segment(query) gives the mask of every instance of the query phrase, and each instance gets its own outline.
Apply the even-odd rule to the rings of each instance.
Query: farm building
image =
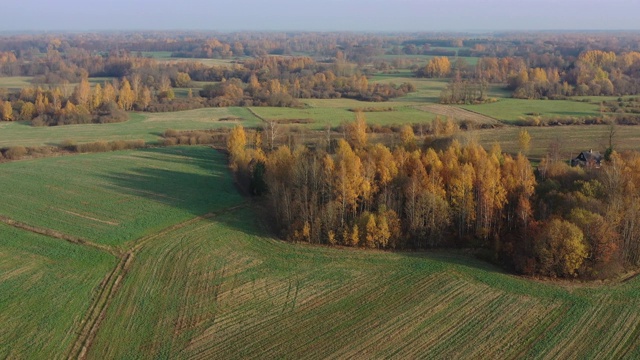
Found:
[[[594,167],[599,168],[601,164],[603,157],[599,152],[591,150],[587,151],[583,151],[576,157],[571,160],[571,166]]]

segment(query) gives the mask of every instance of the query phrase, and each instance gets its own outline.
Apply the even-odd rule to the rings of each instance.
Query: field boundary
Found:
[[[68,352],[67,359],[86,359],[87,354],[99,330],[100,326],[106,315],[107,309],[121,286],[124,278],[130,269],[136,254],[150,241],[174,231],[195,223],[205,219],[210,219],[222,214],[232,212],[248,206],[247,201],[240,204],[226,208],[190,219],[173,225],[163,229],[156,233],[144,236],[134,241],[133,247],[120,256],[120,260],[113,270],[107,274],[97,289],[97,295],[80,323],[80,330],[77,338]]]
[[[253,115],[261,121],[265,123],[267,123],[267,120],[261,116],[256,113],[251,107],[246,107],[247,110]]]
[[[13,227],[49,237],[66,241],[78,245],[83,245],[107,252],[117,257],[121,255],[120,252],[108,246],[92,242],[88,240],[62,233],[58,231],[46,228],[41,228],[23,223],[0,214],[0,222]]]

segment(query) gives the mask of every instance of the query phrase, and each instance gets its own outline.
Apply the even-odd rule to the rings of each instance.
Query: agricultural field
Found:
[[[0,176],[5,185],[0,189],[0,215],[35,227],[49,229],[122,251],[135,239],[178,222],[202,215],[218,207],[225,207],[237,202],[239,198],[225,165],[225,158],[223,154],[205,147],[172,147],[164,148],[47,158],[3,164]]]
[[[244,126],[249,127],[258,125],[261,121],[244,108],[206,108],[200,109],[176,112],[158,113],[131,113],[128,121],[122,123],[69,125],[54,127],[35,127],[23,122],[0,122],[0,147],[5,147],[18,145],[29,146],[57,145],[68,139],[81,143],[102,140],[106,141],[142,139],[148,142],[157,142],[165,131],[170,128],[178,130],[198,130],[225,127],[232,127],[240,123]],[[220,120],[225,118],[239,118],[243,120]]]
[[[8,226],[0,223],[0,325],[0,358],[18,359],[23,358],[50,358],[54,356],[60,357],[76,338],[75,329],[79,324],[103,278],[117,262],[115,257],[103,251],[36,234]]]
[[[563,118],[570,117],[600,116],[599,106],[592,103],[567,100],[532,100],[508,98],[500,98],[498,102],[476,105],[464,105],[460,107],[506,122],[513,122],[529,116],[552,117],[559,117]]]
[[[145,246],[139,253],[120,291],[116,295],[87,358],[314,358],[337,357],[457,358],[576,357],[581,358],[639,356],[638,322],[640,318],[639,281],[599,288],[542,284],[505,274],[498,269],[460,253],[394,253],[334,249],[280,242],[266,238],[251,209],[240,209],[169,232]]]
[[[501,128],[480,130],[459,133],[461,141],[476,140],[488,149],[495,143],[499,143],[504,151],[515,154],[519,151],[518,135],[521,130],[526,129],[531,137],[529,157],[533,159],[540,159],[547,154],[552,143],[558,145],[560,154],[568,161],[582,151],[594,150],[603,153],[609,145],[609,137],[610,127],[606,125],[573,125],[569,126],[539,127],[512,127],[506,126]],[[640,126],[617,126],[613,144],[618,151],[627,150],[640,150]]]
[[[324,129],[328,125],[334,127],[346,122],[351,122],[355,117],[354,112],[349,110],[355,108],[350,106],[344,107],[326,107],[321,105],[317,107],[311,106],[302,109],[290,108],[262,107],[255,107],[251,109],[260,117],[268,120],[272,119],[296,123],[295,122],[300,119],[302,123],[306,123],[305,127],[317,130]],[[368,112],[364,114],[369,125],[398,125],[406,123],[429,123],[434,119],[435,115],[407,106],[401,106],[399,107],[394,107],[392,111]],[[383,108],[389,107],[389,104],[369,103],[352,103],[352,101],[344,101],[344,103],[351,103],[356,107],[366,105]],[[321,104],[322,100],[316,100],[308,104]]]
[[[160,62],[180,62],[189,61],[198,62],[208,66],[231,66],[239,60],[244,58],[222,59],[196,58],[182,58],[172,57],[172,52],[168,51],[144,51],[140,53],[145,57],[152,58]]]
[[[33,86],[32,82],[32,77],[24,76],[14,76],[10,77],[0,77],[0,88],[4,88],[8,89],[12,91],[21,89],[27,87]]]
[[[424,357],[435,358],[567,358],[637,358],[640,354],[640,277],[621,283],[559,283],[541,282],[513,276],[462,251],[400,252],[368,251],[289,243],[273,239],[253,208],[235,190],[223,155],[205,147],[175,147],[40,159],[0,164],[3,185],[0,214],[32,227],[27,230],[0,225],[0,356],[12,358],[224,358]],[[87,243],[71,243],[60,235],[65,234],[88,239]],[[34,234],[34,229],[56,230],[49,236]]]

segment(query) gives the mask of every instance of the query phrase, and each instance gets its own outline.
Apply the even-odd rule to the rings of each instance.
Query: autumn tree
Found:
[[[243,126],[235,126],[231,131],[228,138],[227,143],[227,150],[229,151],[231,168],[235,171],[237,171],[243,167],[247,161],[246,160],[246,154],[245,149],[247,141],[245,132]]]
[[[449,75],[451,71],[451,65],[450,61],[448,57],[434,57],[428,62],[423,71],[426,77],[445,77]]]
[[[526,155],[529,152],[531,140],[531,137],[526,129],[522,129],[519,133],[518,135],[519,151]]]
[[[0,100],[0,119],[4,121],[12,121],[14,120],[12,107],[11,102],[7,101],[1,102]]]
[[[367,143],[367,132],[366,134],[367,127],[364,113],[358,110],[355,114],[355,121],[351,123],[344,125],[345,129],[345,137],[349,144],[355,149],[361,149],[365,147]]]
[[[136,94],[131,88],[129,81],[125,78],[122,82],[118,98],[118,104],[123,110],[127,111],[131,110],[136,99]]]
[[[83,78],[79,84],[74,88],[73,97],[74,101],[76,105],[81,105],[89,108],[89,102],[91,99],[91,90],[90,85],[87,78]]]
[[[536,240],[535,247],[536,255],[539,260],[540,273],[551,276],[576,276],[578,271],[584,262],[588,255],[588,247],[584,240],[583,232],[575,225],[565,220],[553,219],[546,224],[539,234]]]

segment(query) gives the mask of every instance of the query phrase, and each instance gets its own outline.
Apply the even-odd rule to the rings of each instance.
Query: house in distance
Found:
[[[593,167],[598,168],[601,166],[601,162],[603,157],[599,152],[591,150],[587,151],[583,151],[576,157],[571,160],[571,166]]]

